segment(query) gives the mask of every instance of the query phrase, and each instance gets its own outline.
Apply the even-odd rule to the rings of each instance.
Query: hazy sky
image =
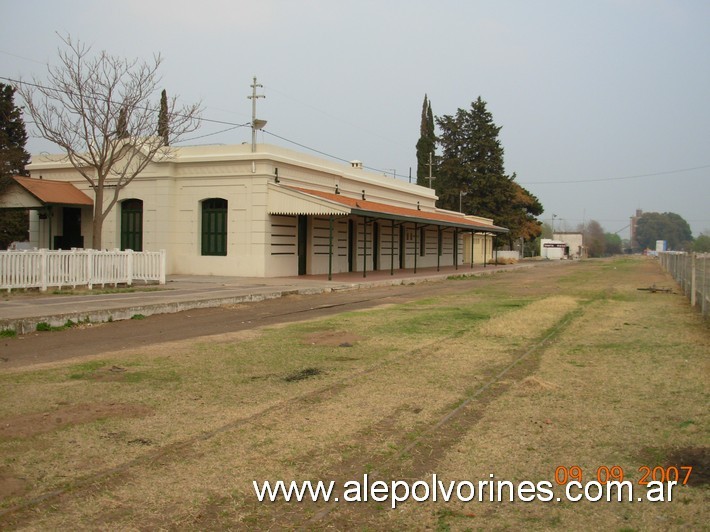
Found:
[[[78,1],[0,0],[4,22],[0,38],[0,77],[44,77],[46,62],[55,62],[59,31],[118,56],[147,58],[162,53],[163,87],[186,102],[203,101],[205,118],[244,124],[251,119],[250,84],[255,74],[267,98],[258,100],[258,117],[268,120],[266,131],[335,157],[362,160],[366,166],[408,178],[410,166],[416,175],[416,154],[422,99],[428,93],[435,115],[452,114],[482,96],[501,131],[507,173],[517,172],[519,182],[540,198],[545,208],[544,222],[556,214],[555,226],[573,228],[584,220],[597,219],[607,231],[627,236],[629,219],[636,209],[677,212],[689,222],[695,235],[710,228],[710,2],[706,0],[469,0],[249,0],[170,0]],[[193,140],[189,144],[249,142],[251,130],[239,128]],[[193,137],[219,132],[229,126],[206,123]],[[304,149],[263,132],[258,141]],[[33,138],[28,151],[59,151]]]

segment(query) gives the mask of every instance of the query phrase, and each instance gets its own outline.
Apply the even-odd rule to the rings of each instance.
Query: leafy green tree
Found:
[[[526,252],[530,251],[532,253],[528,256],[534,256],[539,254],[541,247],[541,239],[552,239],[552,228],[549,223],[545,222],[541,222],[539,228],[540,226],[540,234],[532,240],[530,246],[525,246]]]
[[[700,253],[706,253],[710,252],[710,235],[702,234],[696,238],[693,244],[693,251]]]
[[[605,254],[610,255],[620,254],[623,252],[622,247],[622,240],[620,236],[614,233],[605,233]]]
[[[168,104],[167,94],[164,88],[161,93],[160,108],[158,120],[158,131],[157,129],[158,136],[162,138],[165,146],[169,146],[169,127]]]
[[[12,86],[0,83],[0,195],[13,183],[11,177],[15,175],[29,175],[24,166],[29,163],[30,155],[25,149],[27,135],[21,109],[14,102],[15,90]],[[23,241],[27,239],[28,233],[28,213],[24,210],[0,210],[0,249],[5,249],[14,241]]]
[[[458,211],[460,204],[463,212],[493,219],[496,224],[506,227],[510,230],[508,237],[509,242],[522,237],[529,240],[537,237],[540,233],[540,225],[534,217],[543,213],[543,207],[537,198],[515,182],[515,174],[507,176],[504,169],[504,151],[499,138],[500,127],[495,124],[485,102],[479,97],[468,110],[458,109],[455,115],[445,115],[436,119],[440,131],[438,141],[441,151],[435,184],[440,207]]]
[[[646,248],[655,249],[657,240],[667,240],[668,248],[673,250],[690,249],[693,239],[691,230],[689,224],[678,214],[669,212],[663,213],[649,212],[643,214],[638,220],[636,230],[636,239],[642,248]]]
[[[514,198],[509,208],[507,213],[503,213],[506,226],[509,230],[507,237],[509,244],[522,238],[525,241],[530,241],[535,239],[541,235],[542,231],[542,223],[536,217],[542,215],[544,211],[543,207],[538,198],[513,180],[517,177],[513,173],[512,180],[512,184],[515,194]]]
[[[465,193],[462,203],[463,211],[498,220],[513,198],[514,192],[510,178],[504,173],[503,148],[498,137],[501,128],[495,125],[491,114],[486,107],[486,103],[480,97],[471,104],[470,110],[458,109],[455,115],[445,115],[436,119],[440,129],[439,142],[442,152],[435,189],[439,198],[439,207],[458,211],[461,192]]]
[[[430,102],[425,94],[422,108],[420,128],[420,137],[416,145],[417,167],[417,184],[423,186],[429,186],[428,176],[430,171],[429,167],[430,157],[433,165],[435,163],[434,152],[436,148],[436,143],[435,124]],[[433,166],[432,167],[432,175],[435,175]]]

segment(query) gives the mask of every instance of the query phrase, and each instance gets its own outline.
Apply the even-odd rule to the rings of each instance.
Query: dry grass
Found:
[[[77,404],[143,405],[145,415],[88,417],[43,433],[22,436],[0,433],[0,479],[13,489],[3,494],[4,509],[65,485],[73,489],[54,503],[0,517],[0,524],[33,528],[212,528],[318,526],[412,529],[521,528],[613,528],[698,527],[704,523],[707,488],[682,488],[678,505],[523,504],[406,504],[393,513],[380,505],[342,505],[316,522],[309,521],[322,506],[309,504],[257,504],[250,481],[270,479],[352,480],[367,472],[387,478],[425,478],[433,472],[446,479],[479,480],[493,473],[502,480],[551,479],[557,465],[578,465],[586,470],[619,464],[633,476],[652,448],[660,455],[676,448],[707,447],[707,330],[677,296],[637,293],[634,285],[663,278],[651,263],[607,260],[498,275],[486,280],[461,281],[461,294],[263,330],[249,335],[228,335],[147,348],[133,354],[114,353],[91,359],[0,374],[0,423],[59,411]],[[575,319],[500,379],[494,377],[569,316]],[[443,425],[441,421],[461,403],[467,407]],[[112,477],[101,474],[116,467]]]
[[[559,322],[562,317],[576,308],[578,304],[575,298],[567,296],[554,296],[539,300],[527,305],[524,309],[504,314],[491,319],[481,327],[481,333],[485,336],[492,336],[502,338],[507,338],[513,341],[518,340],[529,340],[540,336],[540,334]]]

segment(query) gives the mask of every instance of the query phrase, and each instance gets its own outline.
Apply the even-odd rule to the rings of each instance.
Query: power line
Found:
[[[322,151],[308,146],[293,140],[287,138],[266,130],[260,130],[267,134],[285,141],[318,154],[346,163],[350,164],[351,161]],[[380,169],[363,165],[362,168],[386,175],[388,172],[383,169]],[[389,171],[396,178],[408,179],[408,176]]]
[[[249,127],[251,122],[241,124],[227,121],[204,118],[200,120],[204,122],[230,126],[229,128],[215,132],[188,139],[184,139],[183,142],[189,140],[195,140],[222,133],[241,127]],[[347,159],[342,158],[305,145],[298,142],[279,135],[266,130],[262,129],[263,132],[277,138],[327,157],[343,162],[350,163]],[[28,82],[0,76],[0,79],[8,81],[17,84],[23,84],[40,89],[49,90],[66,93],[67,92],[41,85],[36,83]],[[384,173],[382,170],[369,167],[364,167],[371,170]],[[101,100],[101,98],[93,97],[96,100]],[[398,175],[396,177],[404,177]]]
[[[261,130],[267,134],[285,141],[303,148],[325,156],[331,158],[338,160],[342,162],[349,163],[350,161],[340,157],[335,156],[305,145],[263,129]]]
[[[68,94],[68,92],[35,83],[13,79],[2,76],[0,76],[0,80],[4,80],[16,84],[22,84],[40,89],[58,92],[65,94]],[[222,125],[233,126],[228,129],[234,129],[238,127],[246,127],[250,125],[250,122],[242,124],[227,121],[205,118],[200,117],[200,121]],[[85,95],[86,98],[95,100],[96,101],[102,101],[106,102],[109,101],[98,97]],[[136,107],[139,109],[151,111],[150,107]],[[176,116],[184,116],[179,113],[175,113]]]
[[[0,53],[13,57],[25,60],[39,64],[46,66],[47,66],[47,63],[34,59],[20,55],[9,52],[0,49]]]
[[[562,184],[573,184],[591,182],[598,182],[622,180],[640,178],[657,176],[675,174],[710,168],[710,164],[699,166],[672,170],[653,173],[632,175],[620,177],[602,178],[576,180],[554,181],[528,182],[519,183],[523,185]]]
[[[402,141],[395,140],[383,135],[379,132],[375,130],[371,130],[345,119],[334,115],[309,103],[294,97],[291,95],[278,89],[271,85],[266,85],[267,89],[282,95],[305,107],[307,107],[333,120],[341,122],[353,128],[359,129],[371,135],[374,135],[382,139],[392,143],[401,144]]]
[[[177,143],[187,142],[208,137],[227,132],[236,129],[240,127],[249,127],[249,122],[244,124],[238,124],[234,126],[211,133],[184,139],[182,139]]]
[[[618,177],[555,181],[520,182],[519,184],[524,186],[537,185],[577,184],[582,183],[615,181],[677,174],[710,168],[710,164],[652,173],[631,175]],[[252,122],[239,123],[200,117],[201,122],[230,126],[226,129],[192,138],[183,140],[182,142],[208,137],[243,127],[249,127]],[[346,159],[330,154],[295,141],[266,130],[262,129],[263,132],[269,135],[326,157],[346,163],[351,163]],[[41,89],[59,92],[67,92],[34,83],[18,80],[0,75],[0,79],[16,84],[23,84]],[[386,175],[386,171],[382,169],[366,166],[362,168]],[[407,180],[409,176],[392,172],[394,177]],[[150,110],[147,106],[144,110]],[[100,98],[93,98],[100,101]]]

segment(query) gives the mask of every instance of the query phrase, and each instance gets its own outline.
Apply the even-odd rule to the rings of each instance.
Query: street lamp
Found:
[[[552,214],[551,227],[551,234],[552,232],[551,238],[555,239],[554,238],[554,221],[557,216],[556,214]]]

